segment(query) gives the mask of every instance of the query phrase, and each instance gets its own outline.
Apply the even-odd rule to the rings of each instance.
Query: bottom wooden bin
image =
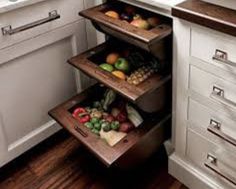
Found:
[[[64,103],[63,103],[52,110],[49,113],[54,119],[74,136],[108,167],[115,164],[121,167],[130,167],[142,161],[148,157],[169,137],[170,125],[170,121],[171,115],[167,113],[169,111],[162,111],[158,113],[153,114],[145,113],[140,110],[144,121],[140,126],[127,134],[127,136],[117,143],[115,146],[111,147],[98,136],[94,134],[87,128],[82,124],[78,123],[78,122],[72,115],[72,111],[77,105],[77,107],[81,104],[85,104],[94,100],[98,99],[104,90],[104,87],[100,87],[99,85],[95,85],[72,98]]]

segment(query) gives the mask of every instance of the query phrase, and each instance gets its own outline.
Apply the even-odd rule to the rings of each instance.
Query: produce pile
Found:
[[[138,28],[148,30],[161,24],[161,19],[155,16],[146,17],[141,13],[134,7],[129,5],[127,5],[121,10],[123,11],[118,11],[113,9],[106,11],[105,14],[106,15],[113,18],[118,19],[125,21]]]
[[[161,69],[161,65],[157,58],[150,55],[149,54],[147,59],[147,57],[144,53],[139,50],[135,49],[127,49],[122,52],[112,51],[111,52],[106,54],[104,60],[101,60],[105,62],[106,63],[99,64],[99,67],[104,70],[111,73],[112,74],[120,79],[125,80],[130,84],[135,85],[137,85],[149,78],[154,74],[160,71]]]
[[[104,94],[104,97],[99,101],[94,101],[91,106],[82,107],[78,107],[74,110],[72,114],[75,119],[86,127],[90,129],[93,133],[99,136],[107,142],[111,146],[113,146],[123,138],[125,137],[127,133],[138,127],[143,123],[143,119],[139,112],[130,104],[123,99],[118,97],[114,91],[110,89],[107,89]]]

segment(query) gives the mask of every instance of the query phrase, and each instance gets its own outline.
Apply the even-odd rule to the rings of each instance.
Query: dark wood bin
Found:
[[[128,166],[132,166],[139,162],[143,161],[156,151],[159,146],[169,137],[169,132],[170,124],[168,124],[170,120],[171,116],[165,112],[161,112],[155,115],[143,114],[144,121],[142,125],[134,130],[127,134],[127,136],[115,145],[116,146],[111,147],[104,141],[100,139],[97,135],[93,134],[90,130],[73,118],[71,111],[73,108],[84,102],[88,102],[97,98],[94,94],[101,94],[101,87],[97,84],[88,89],[65,102],[50,111],[49,115],[53,118],[63,127],[67,130],[75,137],[84,145],[97,157],[108,167],[109,167],[115,164],[124,167]]]
[[[149,30],[146,30],[138,28],[125,21],[119,19],[115,19],[107,16],[103,13],[108,10],[117,10],[118,12],[128,4],[122,2],[116,1],[110,1],[104,4],[85,10],[81,11],[79,14],[84,17],[92,21],[96,28],[104,33],[115,37],[123,40],[153,53],[154,53],[158,47],[159,41],[170,35],[172,33],[171,20],[155,13],[136,7],[136,9],[144,15],[152,16],[156,16],[162,19],[163,23],[156,27]]]
[[[157,89],[164,85],[171,80],[171,74],[161,73],[157,73],[138,85],[133,85],[124,80],[119,79],[110,73],[101,69],[98,64],[103,62],[105,60],[97,61],[102,57],[103,57],[105,52],[109,52],[111,49],[115,49],[118,47],[113,47],[118,44],[116,43],[113,44],[113,41],[108,41],[104,43],[79,55],[72,58],[68,60],[69,63],[80,70],[86,74],[118,92],[123,96],[127,98],[133,102],[138,102],[146,94],[153,92]]]

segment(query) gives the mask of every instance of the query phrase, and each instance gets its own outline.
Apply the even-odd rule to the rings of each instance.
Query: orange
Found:
[[[119,14],[117,12],[110,10],[112,11],[108,11],[104,14],[106,15],[113,18],[118,19],[119,19]]]
[[[106,62],[109,64],[113,64],[111,65],[115,64],[119,57],[120,57],[118,53],[112,53],[108,54],[108,56],[106,58]]]
[[[126,79],[126,76],[123,72],[119,71],[113,71],[112,74],[121,79],[124,80]]]

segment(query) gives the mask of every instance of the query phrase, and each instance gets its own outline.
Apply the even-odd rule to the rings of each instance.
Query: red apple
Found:
[[[133,124],[129,122],[125,122],[121,124],[120,125],[119,132],[122,132],[127,133],[134,129],[135,128]]]
[[[147,19],[147,21],[151,27],[155,27],[161,24],[161,20],[157,17],[151,17]]]

